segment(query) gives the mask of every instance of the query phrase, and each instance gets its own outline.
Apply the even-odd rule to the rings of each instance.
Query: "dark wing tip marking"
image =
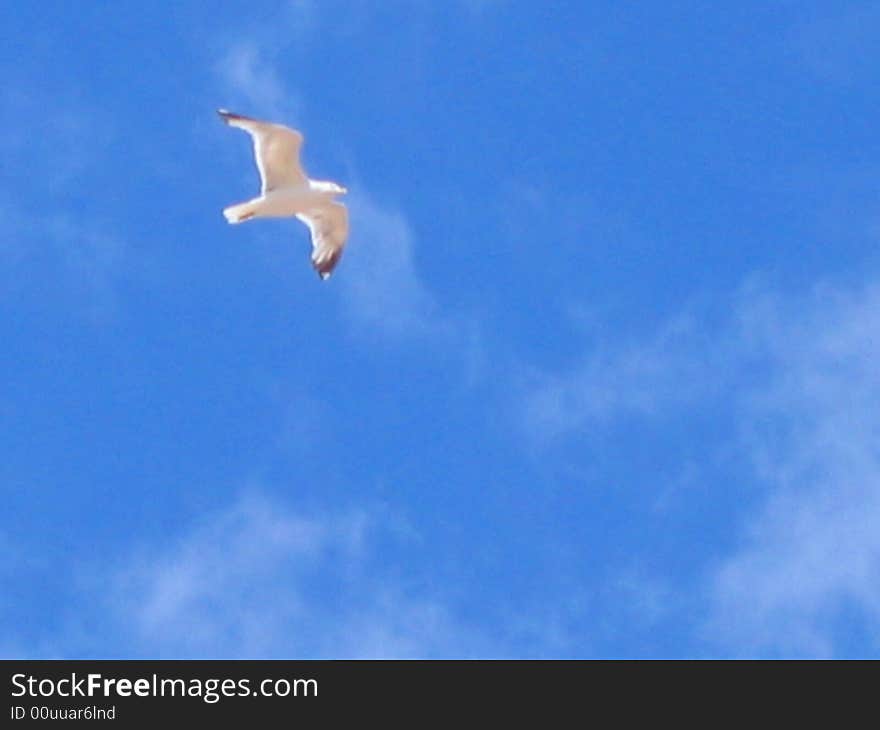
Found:
[[[227,123],[233,120],[237,120],[256,121],[249,117],[232,112],[226,109],[221,108],[217,110],[218,115]]]
[[[325,280],[329,278],[333,270],[341,257],[342,251],[337,250],[328,255],[317,259],[313,257],[312,262],[313,267],[321,279]]]

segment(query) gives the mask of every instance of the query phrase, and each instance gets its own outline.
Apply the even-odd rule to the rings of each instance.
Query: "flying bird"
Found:
[[[248,201],[229,206],[222,211],[229,224],[237,224],[253,218],[268,217],[296,217],[309,228],[313,248],[311,258],[313,266],[321,279],[327,279],[339,261],[348,235],[348,213],[346,207],[336,200],[336,196],[346,194],[348,189],[332,182],[309,179],[300,164],[299,156],[304,137],[300,132],[283,125],[261,121],[220,109],[218,113],[226,123],[249,133],[253,141],[255,158],[261,181],[261,195]]]

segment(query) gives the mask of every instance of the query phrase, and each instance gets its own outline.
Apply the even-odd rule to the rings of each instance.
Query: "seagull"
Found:
[[[262,187],[260,196],[225,208],[222,213],[230,224],[237,224],[253,218],[266,217],[296,217],[309,228],[313,248],[311,257],[312,265],[322,280],[328,279],[340,259],[348,234],[348,212],[343,204],[335,200],[336,196],[346,194],[348,189],[333,182],[310,180],[300,165],[299,154],[304,138],[300,132],[283,125],[262,121],[236,114],[220,108],[217,113],[228,125],[242,129],[251,135]]]

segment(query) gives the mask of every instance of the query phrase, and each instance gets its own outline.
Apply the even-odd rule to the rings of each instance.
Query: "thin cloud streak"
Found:
[[[415,267],[415,239],[411,228],[401,212],[380,206],[369,194],[359,189],[347,199],[354,223],[345,256],[350,269],[346,276],[339,276],[345,302],[346,315],[353,325],[384,333],[393,337],[406,335],[423,336],[442,332],[445,326],[438,317],[436,304],[420,280]]]
[[[248,114],[278,120],[300,117],[302,104],[298,96],[284,85],[273,59],[272,53],[264,48],[262,44],[252,41],[239,41],[231,46],[217,63],[217,71],[223,90],[228,96],[228,103],[220,104]]]

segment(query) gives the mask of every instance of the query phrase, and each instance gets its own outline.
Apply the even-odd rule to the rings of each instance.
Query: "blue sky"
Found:
[[[353,2],[292,2],[150,5],[131,2],[3,4],[0,105],[7,123],[0,141],[0,406],[1,410],[0,654],[18,657],[876,657],[880,646],[880,264],[880,146],[876,132],[880,84],[880,3],[742,2]],[[322,284],[310,269],[307,230],[294,219],[227,226],[220,210],[255,193],[258,184],[247,137],[216,118],[217,107],[289,123],[305,132],[304,165],[311,175],[347,185],[352,237],[335,276]]]

